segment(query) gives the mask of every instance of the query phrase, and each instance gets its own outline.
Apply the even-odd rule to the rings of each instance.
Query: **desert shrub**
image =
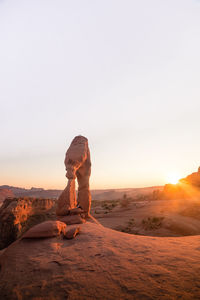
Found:
[[[112,200],[108,201],[103,201],[101,205],[102,208],[106,210],[106,213],[111,212],[109,211],[113,211],[111,210],[116,207],[118,203],[118,201],[116,200]]]
[[[142,224],[145,230],[154,230],[160,228],[162,226],[162,222],[164,218],[165,217],[149,217],[147,218],[146,218],[142,220]]]
[[[135,222],[134,218],[131,218],[128,222],[127,226],[126,227],[121,229],[121,232],[130,233],[131,233],[134,226],[135,226]]]

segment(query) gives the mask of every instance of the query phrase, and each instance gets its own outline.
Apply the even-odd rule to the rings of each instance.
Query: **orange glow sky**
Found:
[[[63,188],[66,184],[64,161],[65,152],[73,137],[80,134],[88,138],[91,151],[92,167],[91,188],[119,188],[148,186],[165,184],[173,174],[180,174],[181,178],[196,170],[199,165],[200,142],[199,138],[200,122],[199,114],[200,110],[200,38],[200,1],[175,0],[163,1],[158,0],[126,1],[69,1],[61,0],[27,1],[1,0],[0,5],[0,139],[0,185],[5,184],[26,187]]]

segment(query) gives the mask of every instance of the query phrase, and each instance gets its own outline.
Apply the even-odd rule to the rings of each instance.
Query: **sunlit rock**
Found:
[[[71,209],[73,209],[78,206],[81,207],[85,214],[86,217],[90,211],[91,203],[91,196],[89,188],[89,180],[91,172],[91,166],[90,153],[88,145],[88,139],[82,136],[76,136],[73,140],[68,150],[67,150],[64,163],[66,168],[66,176],[68,179],[68,184],[67,186],[59,198],[56,212],[58,216],[67,215]],[[76,177],[78,182],[78,196],[76,201],[75,185],[75,181]]]

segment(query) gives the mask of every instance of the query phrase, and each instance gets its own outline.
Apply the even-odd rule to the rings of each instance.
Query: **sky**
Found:
[[[200,164],[200,83],[200,1],[190,0],[90,0],[78,1],[60,0],[0,0],[0,172],[0,185],[6,184],[23,187],[64,188],[67,182],[64,163],[65,153],[74,136],[81,134],[88,137],[92,162],[91,189],[111,188],[125,188],[162,185],[169,181],[170,175],[183,177],[197,169]]]

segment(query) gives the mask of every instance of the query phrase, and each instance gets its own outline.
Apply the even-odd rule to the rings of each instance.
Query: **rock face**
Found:
[[[50,199],[20,198],[7,198],[0,209],[0,249],[6,247],[17,239],[26,231],[34,225],[46,220],[50,219],[55,218],[55,201]]]
[[[61,194],[58,200],[58,204],[57,209],[56,211],[58,215],[63,216],[67,215],[69,211],[69,210],[73,209],[77,207],[76,194],[75,185],[75,181],[73,178],[71,181],[71,178],[68,182],[67,186]]]
[[[91,205],[91,196],[89,188],[89,180],[91,172],[91,166],[90,153],[88,145],[88,139],[82,136],[76,136],[73,140],[69,148],[66,153],[65,159],[66,175],[69,181],[67,186],[59,198],[56,213],[60,216],[67,215],[69,210],[73,209],[79,205],[83,210],[86,217],[90,211]],[[75,185],[75,181],[76,177],[78,182],[78,196],[76,201]]]

